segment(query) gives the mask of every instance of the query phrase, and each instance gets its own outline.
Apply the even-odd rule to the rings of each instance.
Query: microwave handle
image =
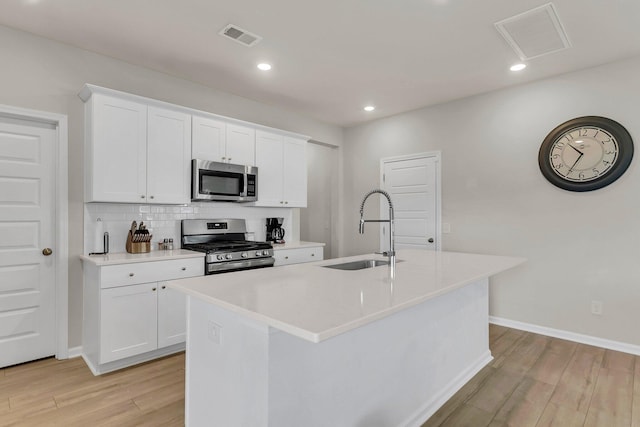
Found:
[[[246,197],[248,193],[248,176],[245,172],[244,176],[244,180],[243,178],[244,184],[244,189],[242,194],[241,195],[242,197]]]

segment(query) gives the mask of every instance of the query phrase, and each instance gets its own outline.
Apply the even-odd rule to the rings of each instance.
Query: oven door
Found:
[[[219,263],[210,263],[206,264],[205,275],[244,270],[269,267],[273,267],[276,259],[272,257],[266,258],[258,258],[250,260],[221,262]]]
[[[256,195],[256,186],[257,168],[250,166],[238,165],[194,159],[192,162],[192,201],[220,201],[247,202],[257,200]]]

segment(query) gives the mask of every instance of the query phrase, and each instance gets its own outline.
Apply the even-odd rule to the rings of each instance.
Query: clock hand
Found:
[[[573,169],[582,157],[585,154],[583,153],[581,151],[579,156],[567,173],[567,175],[572,172]]]
[[[580,153],[581,157],[584,153],[583,152],[579,150],[575,147],[569,143],[568,145],[572,148],[579,153]]]

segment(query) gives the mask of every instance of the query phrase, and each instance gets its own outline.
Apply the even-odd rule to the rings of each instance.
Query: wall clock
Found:
[[[540,148],[538,159],[540,169],[544,177],[550,182],[558,187],[566,190],[580,192],[596,190],[612,183],[620,177],[627,169],[633,157],[633,142],[631,136],[623,126],[615,121],[604,117],[594,116],[586,116],[573,119],[561,124],[551,131],[544,140]]]

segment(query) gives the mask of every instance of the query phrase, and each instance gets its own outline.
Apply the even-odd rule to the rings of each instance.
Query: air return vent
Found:
[[[250,48],[262,40],[262,37],[258,36],[236,26],[232,24],[229,24],[218,33],[223,36],[239,43]]]
[[[514,50],[521,60],[528,60],[569,48],[571,45],[554,7],[552,2],[496,23],[496,28]]]

